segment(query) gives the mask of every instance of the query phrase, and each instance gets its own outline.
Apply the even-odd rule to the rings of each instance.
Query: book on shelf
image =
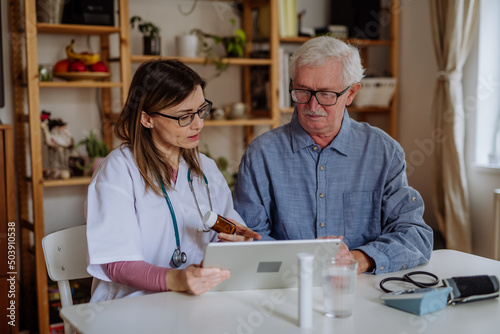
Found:
[[[290,108],[292,104],[291,98],[289,92],[290,77],[289,74],[289,61],[292,53],[288,51],[285,48],[281,47],[279,49],[279,106],[281,109]]]
[[[265,6],[263,7],[259,7],[257,11],[257,37],[260,38],[269,38],[270,34],[270,8],[269,6]]]
[[[269,70],[269,66],[250,66],[250,84],[251,106],[251,110],[270,110],[270,101]],[[253,58],[269,58],[269,51],[253,51],[250,56]]]
[[[297,4],[297,0],[287,0],[287,2],[285,6],[287,11],[287,21],[286,25],[287,29],[287,36],[290,37],[297,37],[298,35],[298,19]]]
[[[279,0],[278,4],[279,22],[279,31],[281,37],[298,37],[298,19],[297,4],[297,0]]]
[[[279,21],[278,19],[279,28],[279,32],[281,37],[285,37],[287,32],[285,26],[286,19],[284,18],[286,17],[285,12],[285,1],[287,0],[279,0],[278,3],[278,13]]]

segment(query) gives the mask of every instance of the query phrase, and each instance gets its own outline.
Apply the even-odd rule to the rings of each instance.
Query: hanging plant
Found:
[[[246,44],[246,34],[244,30],[239,28],[235,29],[233,35],[223,37],[213,34],[207,33],[198,28],[190,30],[190,34],[196,35],[201,45],[201,53],[205,55],[205,63],[211,63],[216,65],[217,75],[218,76],[224,72],[229,66],[229,62],[224,60],[224,57],[216,54],[215,46],[221,44],[224,46],[225,54],[226,57],[243,57]],[[236,24],[235,20],[231,19],[230,21],[234,27]]]

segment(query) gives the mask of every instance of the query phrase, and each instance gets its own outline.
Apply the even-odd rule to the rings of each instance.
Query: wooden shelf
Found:
[[[132,55],[130,61],[140,63],[161,58],[162,59],[176,59],[182,62],[189,64],[206,64],[206,59],[202,57],[194,58],[177,57],[169,56],[160,56],[138,55]],[[228,63],[232,65],[260,65],[264,66],[267,65],[271,65],[271,59],[253,58],[222,58],[224,62]]]
[[[349,106],[348,109],[349,112],[364,113],[386,113],[391,111],[390,107],[361,107],[361,108],[353,106]],[[294,109],[294,107],[290,107],[292,108],[286,108],[279,110],[283,113],[293,113]]]
[[[206,126],[244,126],[267,125],[271,125],[273,121],[269,118],[259,117],[261,118],[234,119],[214,120],[209,119],[205,119],[204,124]],[[113,113],[108,115],[109,119],[114,122],[118,121],[119,113]]]
[[[57,90],[54,96],[67,94],[66,88],[82,89],[95,88],[99,89],[99,106],[97,111],[102,121],[103,139],[110,145],[113,141],[112,122],[109,121],[113,105],[120,98],[122,106],[126,100],[131,68],[130,57],[130,18],[128,10],[128,0],[117,0],[116,26],[68,24],[54,24],[37,22],[37,0],[10,0],[11,31],[17,32],[11,36],[13,81],[15,94],[13,103],[15,111],[18,179],[19,217],[20,221],[32,222],[31,227],[22,229],[21,255],[24,259],[21,270],[22,275],[20,291],[25,291],[22,302],[25,307],[25,318],[30,320],[29,331],[39,333],[49,333],[50,323],[46,269],[42,246],[42,240],[45,234],[44,190],[56,187],[78,186],[83,189],[77,189],[83,196],[86,192],[86,187],[91,183],[91,177],[76,177],[65,180],[49,180],[43,178],[43,146],[40,120],[41,100],[45,99],[48,89]],[[55,77],[54,81],[40,82],[38,70],[41,51],[55,54],[56,50],[39,41],[38,35],[49,37],[58,35],[69,38],[78,37],[83,38],[91,36],[99,40],[99,53],[102,59],[106,61],[110,58],[110,49],[117,53],[112,73],[118,77],[112,81],[109,76],[95,75],[79,78],[73,75],[62,78]],[[87,118],[87,114],[75,115],[80,119]],[[93,99],[87,102],[94,104]],[[87,79],[77,81],[71,79]]]
[[[348,107],[349,112],[366,113],[387,113],[391,112],[391,108],[389,107],[360,107],[350,106],[352,107]]]
[[[38,33],[63,34],[69,34],[92,35],[107,35],[121,32],[119,27],[105,26],[88,25],[66,24],[60,24],[40,23],[36,23]]]
[[[104,88],[121,87],[124,85],[120,82],[98,81],[45,81],[43,82],[39,82],[39,87],[42,88],[46,87],[49,88]]]
[[[355,45],[359,47],[378,46],[390,46],[392,42],[389,40],[382,40],[360,39],[343,39],[343,41],[347,42],[347,43]],[[301,44],[311,39],[311,37],[280,37],[280,42],[283,43],[294,43]]]
[[[273,121],[269,118],[248,118],[250,119],[246,119],[212,120],[206,120],[204,123],[205,126],[244,126],[267,125],[271,125]]]
[[[282,113],[293,113],[294,109],[294,107],[289,107],[291,108],[281,108],[280,111]]]
[[[63,179],[49,180],[44,180],[43,183],[44,187],[53,187],[66,186],[85,185],[89,185],[92,178],[93,177],[72,177],[72,178],[64,180]]]
[[[393,78],[398,78],[399,40],[399,16],[396,15],[400,4],[400,0],[391,0],[384,9],[391,14],[390,23],[384,28],[383,39],[367,39],[353,38],[341,39],[347,43],[356,46],[359,50],[362,61],[365,67],[370,64],[369,59],[372,54],[369,50],[373,47],[377,48],[382,46],[388,53],[386,59],[390,74]],[[396,140],[398,136],[398,122],[397,117],[398,105],[397,94],[397,87],[390,106],[382,108],[378,107],[364,107],[348,106],[346,110],[369,123],[373,114],[373,119],[378,122],[378,116],[382,115],[387,121],[387,126],[383,129]],[[269,43],[271,50],[284,44],[288,47],[295,48],[313,38],[304,36],[298,37],[283,37],[279,36],[279,27],[275,26],[271,34],[271,38],[258,42]],[[293,108],[277,108],[279,113],[289,114],[293,112]],[[276,0],[268,0],[269,3],[275,5]],[[279,56],[274,54],[271,58],[275,58]],[[274,73],[275,76],[279,79],[279,74]],[[388,69],[384,69],[383,73]]]

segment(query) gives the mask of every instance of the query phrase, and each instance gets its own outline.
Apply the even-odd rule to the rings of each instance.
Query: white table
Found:
[[[379,281],[388,276],[401,276],[406,272],[414,270],[425,270],[435,273],[441,278],[484,274],[500,276],[500,262],[452,250],[439,250],[433,252],[431,260],[428,264],[408,270],[376,276],[363,274],[358,276],[354,315],[348,318],[342,319],[327,318],[323,314],[322,292],[320,288],[314,288],[314,308],[313,329],[303,329],[298,326],[298,289],[293,289],[211,292],[198,296],[182,293],[168,292],[98,303],[82,304],[64,308],[61,312],[62,318],[70,323],[81,333],[97,334],[102,333],[215,333],[219,334],[232,333],[270,333],[274,334],[289,333],[451,333],[469,333],[480,334],[500,332],[500,303],[499,298],[460,305],[447,306],[444,310],[419,316],[388,307],[379,298],[381,292],[378,287]]]

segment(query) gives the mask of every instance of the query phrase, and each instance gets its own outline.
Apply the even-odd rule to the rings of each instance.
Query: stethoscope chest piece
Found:
[[[187,260],[187,256],[185,252],[181,252],[180,246],[173,251],[172,258],[171,257],[172,263],[176,268],[180,267],[184,262],[185,264]]]
[[[178,268],[187,261],[187,257],[186,253],[181,251],[179,233],[175,213],[171,202],[169,198],[163,183],[161,179],[159,179],[163,194],[171,214],[172,219],[175,233],[176,245],[177,246],[172,255],[171,260],[174,267]],[[203,218],[194,190],[192,183],[191,175],[191,171],[189,168],[188,175],[188,179],[189,185],[201,218]],[[204,180],[211,211],[213,211],[212,206],[208,184],[208,180],[203,173],[203,178]],[[211,229],[200,229],[204,232],[209,232]]]

